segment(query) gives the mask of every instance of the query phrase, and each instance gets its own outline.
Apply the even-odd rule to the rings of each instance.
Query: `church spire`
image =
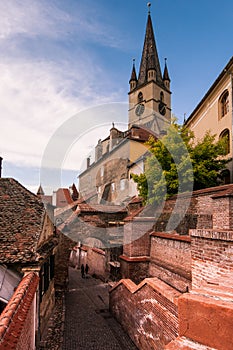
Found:
[[[145,36],[143,49],[141,61],[140,68],[139,72],[138,85],[139,86],[147,82],[147,76],[148,70],[154,70],[156,73],[156,78],[157,82],[162,83],[162,75],[159,60],[154,34],[152,22],[150,12],[150,2],[148,5],[149,10],[148,11],[148,16],[146,28],[146,32]]]

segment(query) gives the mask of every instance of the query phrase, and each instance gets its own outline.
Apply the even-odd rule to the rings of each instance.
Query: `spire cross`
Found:
[[[151,4],[149,1],[147,4],[148,10],[148,14],[150,14],[150,10]]]

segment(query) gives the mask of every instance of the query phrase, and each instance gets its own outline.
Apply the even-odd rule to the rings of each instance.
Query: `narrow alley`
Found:
[[[69,269],[69,288],[65,296],[65,322],[63,342],[63,346],[62,350],[118,350],[122,349],[136,350],[137,348],[115,319],[111,315],[108,310],[109,302],[108,289],[109,291],[109,285],[88,275],[86,278],[82,278],[80,271],[72,268]]]

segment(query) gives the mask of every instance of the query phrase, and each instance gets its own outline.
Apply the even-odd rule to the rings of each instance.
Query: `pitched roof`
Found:
[[[163,83],[162,79],[162,75],[160,65],[154,34],[152,22],[151,17],[149,11],[148,16],[146,30],[142,55],[139,73],[138,82],[138,86],[144,84],[147,80],[147,75],[148,69],[155,69],[156,71],[157,80],[159,83]]]
[[[29,191],[18,182],[11,178],[0,178],[0,263],[14,263],[19,262],[23,263],[35,261],[37,258],[36,251],[41,232],[42,232],[45,215],[45,209],[39,198],[34,194]]]

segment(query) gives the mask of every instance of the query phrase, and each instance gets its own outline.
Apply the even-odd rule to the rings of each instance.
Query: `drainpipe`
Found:
[[[231,71],[229,74],[230,75],[231,83],[231,109],[232,119],[231,136],[231,154],[233,151],[233,76]],[[231,166],[231,182],[233,182],[233,160],[230,162],[232,163]]]
[[[2,176],[2,162],[3,158],[1,156],[0,158],[0,179]]]

